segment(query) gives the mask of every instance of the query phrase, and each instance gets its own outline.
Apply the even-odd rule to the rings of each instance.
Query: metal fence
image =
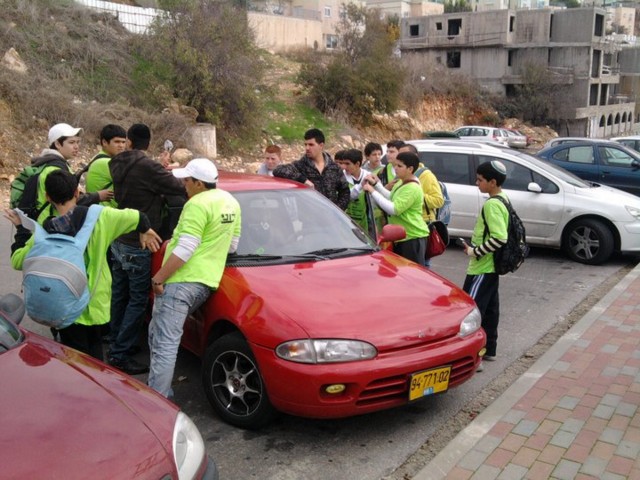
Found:
[[[144,33],[155,18],[162,11],[152,8],[147,8],[118,4],[106,1],[98,0],[74,0],[79,4],[92,8],[96,10],[108,12],[114,15],[126,29],[134,33]]]

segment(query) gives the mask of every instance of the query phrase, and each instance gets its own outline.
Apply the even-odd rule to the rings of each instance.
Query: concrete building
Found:
[[[374,9],[378,9],[384,16],[388,17],[397,16],[398,18],[415,17],[430,15],[438,15],[444,13],[444,3],[433,2],[422,0],[366,0],[366,7]]]
[[[540,9],[549,7],[549,0],[470,0],[470,3],[474,11],[478,12],[483,11],[507,9],[515,10],[518,9]]]
[[[635,29],[636,19],[636,7],[617,6],[606,8],[609,14],[608,19],[608,28],[614,32],[612,33],[618,33],[630,35],[636,35]]]
[[[400,47],[403,56],[419,55],[429,63],[440,64],[452,73],[458,73],[473,79],[486,91],[509,96],[517,85],[526,83],[523,73],[528,64],[546,68],[553,80],[566,91],[562,105],[558,105],[563,121],[563,135],[606,138],[633,130],[636,106],[632,92],[623,90],[619,63],[620,45],[608,39],[605,34],[606,11],[598,8],[577,8],[562,10],[504,10],[460,13],[402,19]]]

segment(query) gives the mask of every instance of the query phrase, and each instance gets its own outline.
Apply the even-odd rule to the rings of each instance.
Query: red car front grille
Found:
[[[371,406],[379,403],[383,403],[407,401],[408,397],[409,380],[413,372],[403,375],[399,375],[375,380],[369,383],[361,392],[356,402],[357,406]],[[453,361],[449,384],[449,388],[453,388],[467,379],[474,373],[474,359],[471,357],[465,357]]]

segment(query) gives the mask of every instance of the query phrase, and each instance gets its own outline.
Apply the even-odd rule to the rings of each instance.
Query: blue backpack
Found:
[[[444,200],[444,205],[436,210],[436,220],[440,221],[446,225],[450,224],[451,216],[451,199],[448,193],[446,185],[442,182],[438,181]],[[428,169],[428,167],[420,167],[415,173],[415,177],[419,178],[422,173]]]
[[[84,254],[91,235],[103,207],[98,205],[94,205],[89,208],[83,225],[75,237],[58,233],[49,234],[35,221],[32,225],[35,229],[34,244],[26,256],[23,265],[23,288],[26,312],[31,319],[46,326],[61,329],[69,326],[77,320],[86,308],[90,300]]]

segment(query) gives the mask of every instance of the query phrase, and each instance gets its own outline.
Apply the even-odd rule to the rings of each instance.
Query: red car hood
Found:
[[[282,327],[283,322],[270,322],[269,318],[276,314],[294,323],[311,338],[335,338],[360,339],[371,343],[381,350],[403,347],[417,343],[427,343],[454,336],[458,333],[461,321],[475,306],[473,300],[451,282],[404,259],[384,251],[364,257],[360,256],[297,264],[238,268],[228,274],[221,285],[221,290],[233,289],[236,293],[234,297],[244,297],[241,309],[251,313],[245,316],[248,320],[264,320],[264,325],[276,323]],[[282,339],[282,335],[301,335],[295,329],[267,338],[252,338],[251,328],[246,333],[252,341],[269,346],[271,340]],[[245,296],[237,295],[238,289],[245,289]]]
[[[27,339],[23,344],[0,355],[0,410],[2,414],[0,441],[0,462],[3,478],[103,479],[161,478],[165,475],[176,476],[171,445],[173,428],[178,409],[140,383],[82,354],[25,331]]]

